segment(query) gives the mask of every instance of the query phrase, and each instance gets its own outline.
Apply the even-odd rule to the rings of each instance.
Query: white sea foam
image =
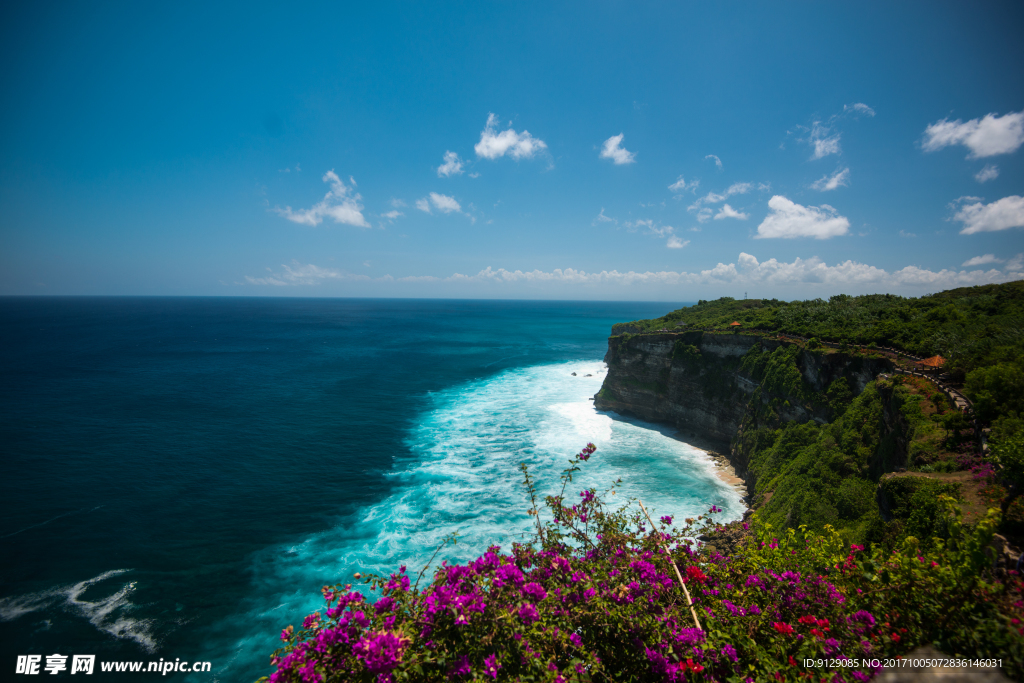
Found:
[[[672,430],[596,411],[590,398],[599,390],[607,368],[599,361],[550,364],[504,371],[493,377],[434,394],[433,408],[421,417],[408,437],[409,455],[396,460],[391,474],[394,490],[387,498],[359,512],[356,521],[321,533],[297,543],[271,549],[257,557],[252,570],[257,584],[251,594],[265,597],[242,617],[254,625],[251,633],[230,647],[241,660],[248,651],[264,656],[268,649],[267,633],[301,619],[304,613],[323,607],[317,590],[321,585],[352,580],[353,572],[389,573],[406,563],[414,580],[448,532],[459,530],[459,545],[447,548],[436,558],[466,561],[493,543],[507,547],[527,534],[532,524],[518,466],[525,461],[543,494],[556,490],[559,473],[587,442],[594,442],[599,448],[571,485],[572,496],[590,485],[602,490],[621,477],[616,500],[639,496],[653,514],[683,517],[701,515],[714,503],[725,509],[722,519],[737,519],[745,509],[738,494],[716,476],[713,463],[705,453],[671,437]]]
[[[152,633],[153,620],[133,618],[130,614],[136,609],[129,599],[136,587],[136,582],[128,582],[112,593],[91,600],[85,598],[86,592],[95,585],[130,571],[121,569],[108,571],[90,579],[73,584],[60,586],[30,594],[0,598],[0,621],[12,621],[30,613],[56,607],[83,617],[96,628],[116,638],[132,640],[149,652],[155,651],[156,643]],[[97,587],[93,592],[101,590]]]

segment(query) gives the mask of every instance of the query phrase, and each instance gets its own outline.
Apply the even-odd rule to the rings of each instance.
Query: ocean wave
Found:
[[[55,608],[76,614],[84,618],[97,629],[119,639],[132,640],[149,652],[155,652],[157,644],[152,632],[153,620],[133,618],[130,614],[137,608],[129,599],[136,588],[136,582],[132,581],[122,585],[117,591],[96,599],[90,600],[84,597],[88,589],[102,582],[130,571],[126,569],[106,571],[95,577],[77,583],[53,587],[36,593],[0,598],[0,621],[12,621],[28,614]]]

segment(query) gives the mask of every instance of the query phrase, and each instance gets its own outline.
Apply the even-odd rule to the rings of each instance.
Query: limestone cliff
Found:
[[[858,395],[878,374],[892,369],[892,363],[884,358],[841,353],[826,349],[810,350],[786,341],[745,334],[692,331],[680,333],[621,334],[610,337],[606,361],[610,370],[595,400],[595,407],[677,427],[685,435],[713,443],[721,452],[726,453],[751,490],[754,484],[747,470],[748,445],[742,440],[743,430],[787,421],[824,423],[831,420],[839,387],[847,398]]]

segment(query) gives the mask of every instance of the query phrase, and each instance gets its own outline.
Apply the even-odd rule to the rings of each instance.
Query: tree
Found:
[[[986,422],[990,422],[998,417],[1011,411],[1024,412],[1024,370],[1016,363],[999,363],[995,365],[974,370],[967,375],[965,390],[968,395],[974,402],[979,418]]]
[[[997,443],[992,443],[990,460],[999,467],[998,476],[1007,485],[1008,493],[1001,506],[1004,515],[1014,500],[1024,492],[1024,434],[1018,433],[1013,436]]]
[[[942,416],[941,421],[942,425],[945,429],[948,437],[951,431],[954,435],[955,439],[958,441],[960,437],[960,433],[970,428],[970,422],[963,413],[957,410],[953,410],[948,412]]]

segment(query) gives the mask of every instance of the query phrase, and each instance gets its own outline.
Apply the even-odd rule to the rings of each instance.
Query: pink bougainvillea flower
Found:
[[[491,679],[496,679],[498,674],[498,669],[500,669],[502,664],[498,663],[496,655],[493,654],[485,658],[484,662],[485,666],[485,672],[493,678]]]

